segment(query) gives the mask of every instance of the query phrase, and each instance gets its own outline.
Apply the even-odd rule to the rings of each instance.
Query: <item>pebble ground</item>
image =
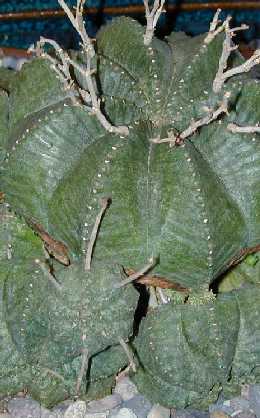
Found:
[[[118,380],[115,388],[113,394],[102,399],[86,403],[82,401],[66,401],[58,405],[51,410],[41,407],[39,403],[28,397],[20,396],[10,399],[1,400],[0,406],[2,409],[2,414],[0,411],[0,418],[260,418],[260,385],[250,385],[244,386],[240,396],[229,400],[220,399],[214,404],[210,406],[208,411],[200,411],[189,409],[182,410],[168,409],[156,404],[153,405],[137,391],[136,386],[131,382],[129,378],[124,376]]]

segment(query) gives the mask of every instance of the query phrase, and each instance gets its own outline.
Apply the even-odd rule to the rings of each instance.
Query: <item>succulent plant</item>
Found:
[[[200,304],[191,299],[191,303],[179,304],[170,303],[153,310],[143,322],[139,335],[135,343],[141,365],[134,378],[140,390],[150,398],[169,407],[173,405],[182,408],[190,405],[200,408],[206,408],[210,402],[215,401],[219,392],[227,387],[229,391],[236,391],[242,383],[259,381],[260,376],[258,367],[260,355],[259,346],[259,326],[258,322],[260,293],[258,287],[252,286],[226,293],[219,294],[217,299]]]
[[[163,303],[170,294],[170,303],[156,307],[143,322],[134,346],[141,364],[136,375],[137,385],[153,399],[168,406],[206,405],[229,381],[238,383],[251,374],[256,381],[259,355],[253,335],[258,332],[258,288],[251,286],[215,297],[209,290],[224,272],[249,253],[259,250],[260,230],[260,193],[258,182],[260,166],[259,111],[260,89],[257,81],[245,75],[260,59],[258,50],[247,62],[233,52],[232,36],[241,28],[230,28],[230,18],[219,27],[217,11],[207,36],[193,38],[174,32],[163,42],[152,35],[165,1],[156,1],[152,10],[145,1],[147,28],[130,18],[118,18],[99,32],[95,49],[84,28],[82,13],[83,1],[78,1],[75,17],[63,0],[59,1],[81,38],[82,44],[80,53],[63,51],[56,42],[42,38],[35,51],[40,55],[15,75],[0,71],[0,132],[1,190],[6,198],[1,208],[2,232],[0,247],[1,271],[1,311],[4,343],[1,357],[6,358],[6,350],[10,351],[10,362],[2,365],[8,372],[14,363],[18,374],[1,391],[14,391],[24,385],[45,403],[52,404],[74,393],[96,396],[111,388],[113,375],[128,362],[134,367],[127,343],[133,336],[133,321],[139,293],[128,283],[137,279],[154,286],[161,282],[167,287],[186,291],[190,295],[177,302],[174,291],[159,292]],[[44,51],[45,43],[54,47],[54,54]],[[254,355],[246,357],[247,343]],[[49,379],[41,378],[44,370]]]

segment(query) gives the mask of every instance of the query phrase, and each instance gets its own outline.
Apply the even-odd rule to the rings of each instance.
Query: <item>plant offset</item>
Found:
[[[156,0],[151,8],[145,0],[147,28],[129,18],[120,17],[100,30],[95,43],[86,33],[82,16],[84,1],[78,0],[75,16],[63,0],[58,0],[81,39],[81,52],[66,52],[54,41],[42,38],[36,46],[37,57],[16,74],[0,70],[1,239],[0,244],[1,269],[0,352],[0,395],[13,394],[24,389],[49,407],[68,397],[97,398],[110,392],[120,371],[129,372],[143,394],[152,400],[169,407],[207,407],[222,391],[226,394],[237,393],[243,383],[260,382],[260,277],[257,257],[249,254],[259,250],[260,238],[260,125],[260,84],[250,76],[251,67],[260,63],[260,50],[245,62],[236,52],[233,41],[237,32],[246,28],[230,28],[230,17],[221,24],[218,10],[207,35],[191,38],[181,33],[173,33],[164,42],[154,37],[155,26],[163,10],[164,1]],[[135,313],[144,299],[145,285],[151,296],[145,318]]]

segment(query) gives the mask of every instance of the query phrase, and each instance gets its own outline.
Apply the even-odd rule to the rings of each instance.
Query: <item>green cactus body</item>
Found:
[[[116,285],[122,280],[118,271],[105,268],[96,268],[88,274],[82,270],[82,266],[76,264],[57,274],[56,279],[60,286],[58,291],[52,282],[45,278],[41,270],[31,262],[33,271],[29,272],[24,263],[20,270],[13,273],[9,273],[5,288],[4,298],[6,305],[6,314],[8,326],[19,351],[26,357],[28,362],[52,367],[56,365],[60,366],[72,358],[80,355],[83,348],[87,349],[90,356],[113,344],[117,344],[120,336],[126,341],[132,333],[132,323],[137,301],[137,292],[131,287],[118,289]],[[86,339],[81,340],[84,334]]]
[[[157,263],[151,272],[190,289],[189,303],[170,303],[147,315],[135,344],[142,365],[136,375],[136,381],[143,392],[153,399],[168,406],[207,405],[227,382],[237,385],[250,374],[258,381],[257,366],[259,354],[253,335],[258,334],[259,288],[249,288],[220,295],[213,301],[210,293],[203,299],[209,287],[244,249],[258,244],[260,236],[260,192],[258,187],[260,164],[260,145],[256,135],[234,134],[227,130],[227,123],[256,125],[259,115],[259,83],[243,77],[226,82],[220,94],[212,93],[212,84],[219,65],[223,39],[220,34],[207,46],[201,37],[191,39],[182,34],[172,34],[165,43],[154,38],[149,47],[143,45],[144,28],[132,19],[118,18],[99,32],[97,39],[97,59],[95,63],[106,116],[114,125],[124,124],[129,127],[129,136],[116,135],[103,128],[97,118],[86,111],[85,106],[73,106],[70,91],[65,91],[46,61],[42,59],[35,59],[14,76],[6,74],[2,76],[0,100],[0,139],[1,187],[12,210],[12,219],[3,230],[0,247],[0,256],[4,267],[1,273],[1,326],[17,367],[26,373],[16,383],[22,381],[35,397],[47,404],[52,404],[72,394],[81,366],[81,355],[84,349],[88,349],[91,366],[82,379],[81,394],[90,397],[110,391],[115,372],[126,364],[126,357],[118,343],[119,336],[126,342],[131,335],[137,294],[132,287],[118,287],[122,279],[118,266],[136,271],[153,257]],[[229,114],[201,127],[180,146],[152,143],[152,139],[185,130],[192,120],[203,118],[206,109],[214,109],[230,91]],[[22,219],[38,221],[50,235],[67,245],[72,264],[67,268],[46,257],[41,241]],[[84,271],[83,264],[102,198],[111,198],[111,204],[104,215],[94,248],[91,271]],[[83,89],[86,81],[75,72],[78,81]],[[10,381],[10,389],[19,387]],[[5,360],[5,348],[0,354]]]
[[[207,407],[209,403],[217,399],[219,391],[226,385],[235,385],[243,383],[249,375],[252,381],[259,380],[259,370],[251,365],[258,364],[260,354],[258,341],[259,329],[258,321],[259,311],[259,289],[255,287],[248,288],[221,295],[213,303],[200,305],[168,305],[160,307],[149,314],[144,322],[136,342],[136,346],[141,366],[134,378],[140,390],[155,401],[162,402],[169,406],[173,404],[181,408],[193,405],[202,408]]]
[[[32,390],[32,394],[43,402],[50,405],[64,399],[75,392],[75,383],[80,366],[82,348],[87,348],[90,358],[110,346],[119,343],[119,337],[127,340],[132,333],[132,323],[137,301],[137,293],[133,287],[117,288],[122,279],[119,267],[112,269],[97,267],[89,273],[84,272],[81,262],[68,268],[56,267],[56,279],[61,288],[55,287],[55,282],[48,280],[46,273],[41,267],[45,262],[45,255],[41,241],[28,226],[4,205],[1,205],[1,234],[2,238],[0,252],[2,269],[0,286],[1,306],[1,344],[0,393],[16,392],[26,387]],[[110,389],[113,373],[126,363],[127,359],[124,352],[114,360],[110,355],[111,350],[101,356],[111,358],[100,377],[91,377],[88,388],[92,390],[92,383],[102,388],[102,378],[110,378]],[[96,358],[90,362],[91,373],[95,373],[96,364],[100,363]],[[56,396],[51,395],[55,388]]]
[[[220,282],[218,288],[218,292],[227,292],[240,288],[249,284],[254,284],[259,285],[260,281],[260,273],[259,252],[253,255],[248,255],[245,260],[227,273]]]
[[[216,102],[216,96],[198,93],[208,74],[208,88],[211,83],[218,64],[217,54],[221,47],[221,40],[217,39],[208,48],[198,47],[202,40],[194,42],[195,56],[188,67],[178,62],[178,55],[182,52],[173,49],[174,35],[168,45],[156,39],[150,48],[143,47],[140,34],[143,30],[135,21],[121,18],[117,20],[101,32],[98,39],[98,48],[100,52],[100,78],[105,97],[111,96],[115,107],[108,101],[107,109],[110,119],[116,123],[128,122],[133,125],[128,138],[120,138],[104,131],[96,120],[80,109],[66,105],[66,100],[44,62],[34,62],[26,66],[13,84],[10,95],[13,112],[8,146],[10,154],[3,166],[2,175],[2,184],[10,202],[21,213],[35,217],[52,233],[67,244],[76,259],[81,255],[97,214],[99,197],[110,196],[113,202],[104,222],[96,247],[95,259],[101,263],[111,258],[127,267],[136,268],[152,256],[160,257],[160,263],[155,272],[195,289],[204,289],[224,269],[228,262],[241,248],[251,244],[250,235],[242,208],[236,194],[228,192],[224,178],[220,177],[216,169],[220,159],[213,148],[214,144],[219,142],[220,130],[225,130],[225,124],[206,127],[184,146],[169,150],[168,145],[152,145],[149,140],[162,132],[172,129],[185,127],[186,119],[199,116],[203,112],[202,107]],[[219,135],[206,140],[214,156],[202,155],[203,139],[217,127]],[[19,110],[26,94],[25,89],[29,82],[32,99],[28,100],[26,115]],[[242,146],[255,155],[256,144],[250,143],[241,137]],[[125,98],[131,84],[133,95],[139,95],[140,104],[136,96]],[[148,96],[146,107],[146,115],[140,107]],[[250,222],[256,227],[254,210]],[[42,81],[41,91],[36,81],[40,76]],[[124,53],[127,44],[131,54]],[[177,115],[176,127],[172,119]],[[260,165],[255,157],[255,166]],[[114,228],[115,219],[118,226]]]

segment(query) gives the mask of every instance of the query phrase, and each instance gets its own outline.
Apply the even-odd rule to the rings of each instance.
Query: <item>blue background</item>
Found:
[[[49,18],[47,19],[32,19],[11,21],[3,20],[0,21],[0,46],[5,46],[21,48],[27,48],[38,40],[40,35],[53,38],[59,41],[63,47],[70,48],[77,48],[77,36],[66,18]],[[170,33],[173,30],[180,31],[184,31],[192,35],[198,34],[207,31],[214,12],[213,10],[199,10],[201,11],[187,12],[168,13],[161,18],[158,30],[160,36]],[[90,15],[87,19],[87,29],[90,36],[94,36],[99,27],[113,17],[102,13],[102,7],[113,6],[124,6],[142,4],[142,1],[112,0],[89,0],[86,6],[93,7],[98,7],[101,11],[96,15]],[[4,13],[31,10],[60,9],[57,0],[46,0],[42,1],[32,0],[0,0],[0,13]],[[221,18],[223,18],[228,14],[232,14],[234,24],[238,25],[243,22],[250,25],[250,30],[246,33],[247,40],[254,38],[260,38],[260,2],[259,4],[259,10],[226,10],[222,12]],[[191,2],[203,3],[203,0],[188,0],[184,1],[174,0],[169,0],[168,4],[190,3]],[[77,2],[72,0],[67,0],[67,3],[72,6]],[[135,17],[142,21],[143,15],[135,15]]]

